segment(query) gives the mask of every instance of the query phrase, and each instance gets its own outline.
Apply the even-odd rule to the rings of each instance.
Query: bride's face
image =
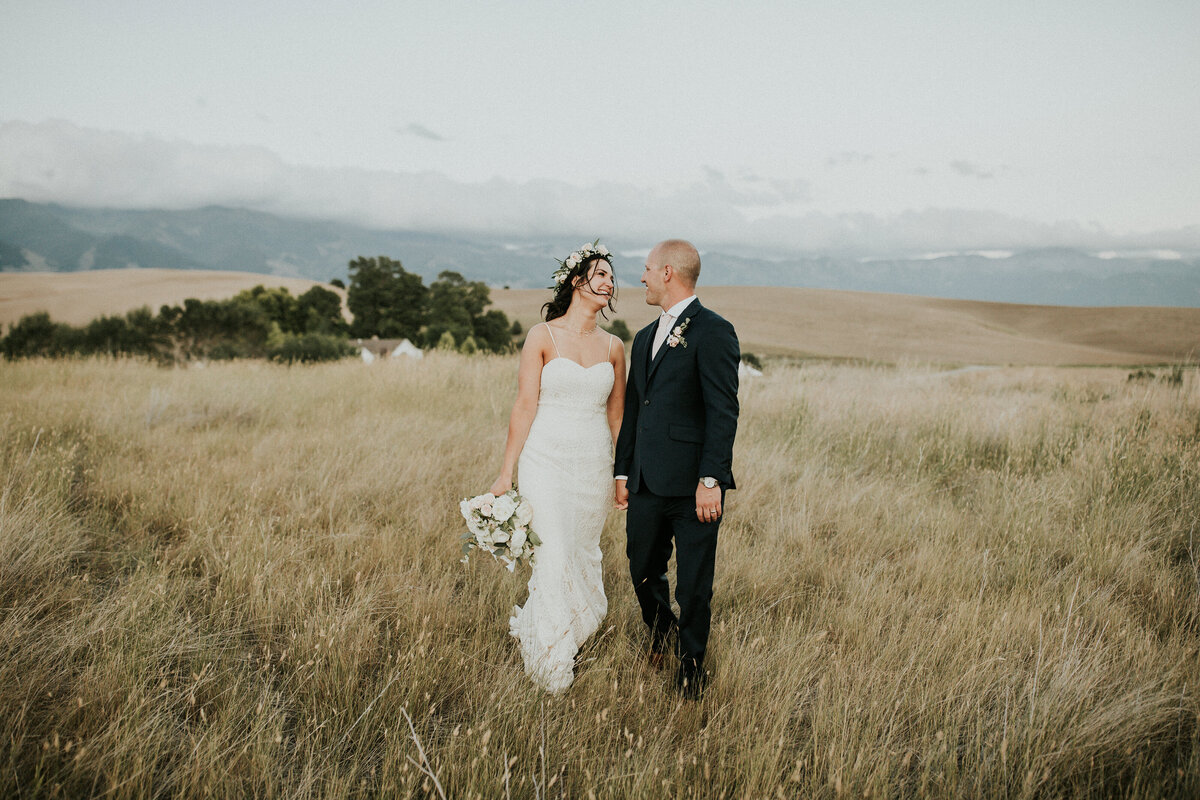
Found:
[[[598,258],[592,265],[589,270],[586,281],[579,283],[576,287],[576,293],[586,298],[590,299],[601,307],[608,304],[613,295],[615,283],[612,268],[606,260]]]

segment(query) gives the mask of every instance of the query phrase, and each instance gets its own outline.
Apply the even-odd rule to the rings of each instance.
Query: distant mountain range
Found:
[[[446,269],[497,287],[538,288],[547,286],[554,262],[579,244],[573,241],[523,241],[370,229],[334,222],[286,218],[236,208],[208,207],[192,210],[150,210],[82,209],[3,198],[0,202],[0,271],[70,271],[132,267],[235,270],[326,280],[346,277],[347,263],[358,256],[387,255],[430,281]],[[1056,248],[1010,253],[962,253],[865,259],[842,255],[801,254],[784,258],[762,258],[711,250],[703,254],[703,282],[708,285],[783,286],[854,290],[1000,302],[1080,306],[1200,306],[1200,254],[1107,254],[1103,257],[1071,249]],[[605,239],[618,256],[614,266],[625,285],[637,283],[647,243]]]

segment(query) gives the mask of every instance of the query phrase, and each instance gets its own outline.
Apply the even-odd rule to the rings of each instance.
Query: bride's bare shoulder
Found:
[[[555,347],[552,334],[548,327],[548,323],[541,322],[529,329],[521,349],[522,358],[532,358],[536,356],[537,360],[543,364],[555,357]]]
[[[615,356],[619,354],[623,356],[624,352],[624,342],[620,337],[610,333],[609,336],[610,337],[609,341],[610,355]]]
[[[552,335],[546,322],[539,322],[529,329],[524,342],[523,348],[536,347],[544,347],[550,344]]]

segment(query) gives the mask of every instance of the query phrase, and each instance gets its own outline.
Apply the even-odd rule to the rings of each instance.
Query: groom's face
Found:
[[[665,296],[665,266],[662,262],[658,247],[648,255],[641,280],[642,284],[647,287],[645,300],[648,305],[659,305]]]

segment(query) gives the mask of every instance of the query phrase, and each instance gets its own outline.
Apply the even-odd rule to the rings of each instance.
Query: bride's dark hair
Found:
[[[585,291],[591,291],[588,281],[594,264],[599,261],[609,261],[602,256],[597,254],[588,258],[568,273],[565,280],[557,286],[553,298],[542,306],[543,317],[547,322],[562,316],[567,312],[577,283],[582,282]],[[617,294],[615,274],[613,280],[613,292],[607,303],[607,310],[615,312],[614,304]],[[607,320],[607,314],[601,309],[601,315]]]

